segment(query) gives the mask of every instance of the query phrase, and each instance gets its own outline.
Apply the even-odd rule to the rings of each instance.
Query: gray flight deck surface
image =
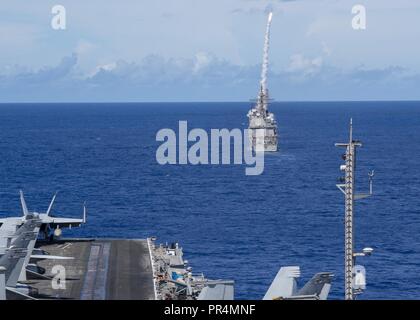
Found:
[[[114,300],[124,299],[137,300],[148,300],[155,299],[152,268],[147,240],[84,239],[64,239],[53,243],[39,242],[37,247],[47,252],[51,255],[57,255],[75,258],[70,260],[46,260],[38,262],[39,266],[46,269],[45,276],[53,276],[52,268],[56,265],[61,265],[65,267],[66,277],[65,289],[53,290],[51,284],[51,279],[40,280],[36,279],[26,282],[31,286],[38,289],[38,298],[57,299],[70,299],[99,300],[103,299]]]

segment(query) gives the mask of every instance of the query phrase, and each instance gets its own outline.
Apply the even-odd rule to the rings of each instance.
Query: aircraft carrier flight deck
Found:
[[[79,239],[69,239],[50,243],[41,241],[37,247],[52,255],[60,255],[66,257],[75,257],[75,259],[63,260],[58,261],[66,270],[66,282],[65,289],[57,290],[51,286],[51,279],[58,270],[52,270],[58,262],[50,260],[39,261],[38,266],[45,269],[45,279],[28,280],[27,284],[34,288],[38,291],[38,298],[96,300],[150,300],[155,299],[152,268],[147,240]]]

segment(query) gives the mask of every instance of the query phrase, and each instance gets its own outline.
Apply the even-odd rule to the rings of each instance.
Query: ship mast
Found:
[[[258,110],[265,112],[267,109],[268,99],[267,76],[268,72],[269,56],[269,50],[270,32],[272,17],[272,12],[270,12],[268,16],[265,37],[263,53],[262,69],[261,73],[260,90],[258,100]]]
[[[372,253],[373,249],[369,248],[364,248],[362,253],[354,253],[354,200],[365,198],[372,195],[372,180],[374,172],[372,170],[369,174],[369,194],[355,194],[355,178],[356,156],[356,148],[362,146],[361,142],[353,139],[353,135],[352,118],[350,124],[349,143],[336,143],[335,146],[346,148],[346,153],[342,156],[346,163],[339,168],[345,173],[345,177],[341,178],[344,184],[337,184],[337,187],[345,194],[345,279],[345,300],[354,300],[356,294],[360,294],[365,288],[365,274],[360,274],[361,278],[356,279],[356,272],[364,273],[364,268],[361,266],[356,266],[356,257],[359,256],[368,256]],[[359,269],[356,271],[356,267]]]

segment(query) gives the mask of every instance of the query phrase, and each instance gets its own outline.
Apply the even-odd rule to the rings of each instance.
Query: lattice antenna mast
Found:
[[[340,166],[340,170],[344,171],[345,175],[341,180],[341,184],[337,184],[337,187],[342,191],[345,196],[345,281],[345,300],[353,300],[356,294],[360,294],[365,288],[365,278],[364,269],[361,265],[357,272],[362,272],[363,274],[358,275],[356,280],[356,272],[355,268],[356,264],[356,256],[367,256],[371,254],[374,249],[368,248],[363,249],[363,253],[354,253],[354,200],[365,198],[371,196],[373,188],[372,183],[374,171],[369,172],[369,194],[355,194],[355,178],[356,156],[356,148],[362,146],[361,142],[353,139],[353,133],[352,118],[350,121],[349,143],[336,143],[335,146],[346,148],[346,152],[343,156],[343,160],[345,160],[345,164]]]

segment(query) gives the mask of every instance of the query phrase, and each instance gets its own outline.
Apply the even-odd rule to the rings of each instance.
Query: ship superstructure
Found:
[[[247,115],[249,119],[249,132],[250,144],[253,150],[257,151],[274,152],[278,150],[278,142],[277,123],[274,114],[268,111],[268,106],[270,99],[267,84],[267,79],[269,56],[269,49],[270,31],[272,18],[272,14],[270,11],[268,18],[264,46],[264,50],[260,86],[260,90],[254,107],[249,111]]]
[[[181,247],[176,243],[156,246],[153,238],[149,240],[153,273],[154,273],[154,281],[156,293],[156,299],[161,300],[234,300],[234,281],[228,280],[210,280],[205,277],[203,273],[193,273],[188,261],[183,259],[183,252]]]

